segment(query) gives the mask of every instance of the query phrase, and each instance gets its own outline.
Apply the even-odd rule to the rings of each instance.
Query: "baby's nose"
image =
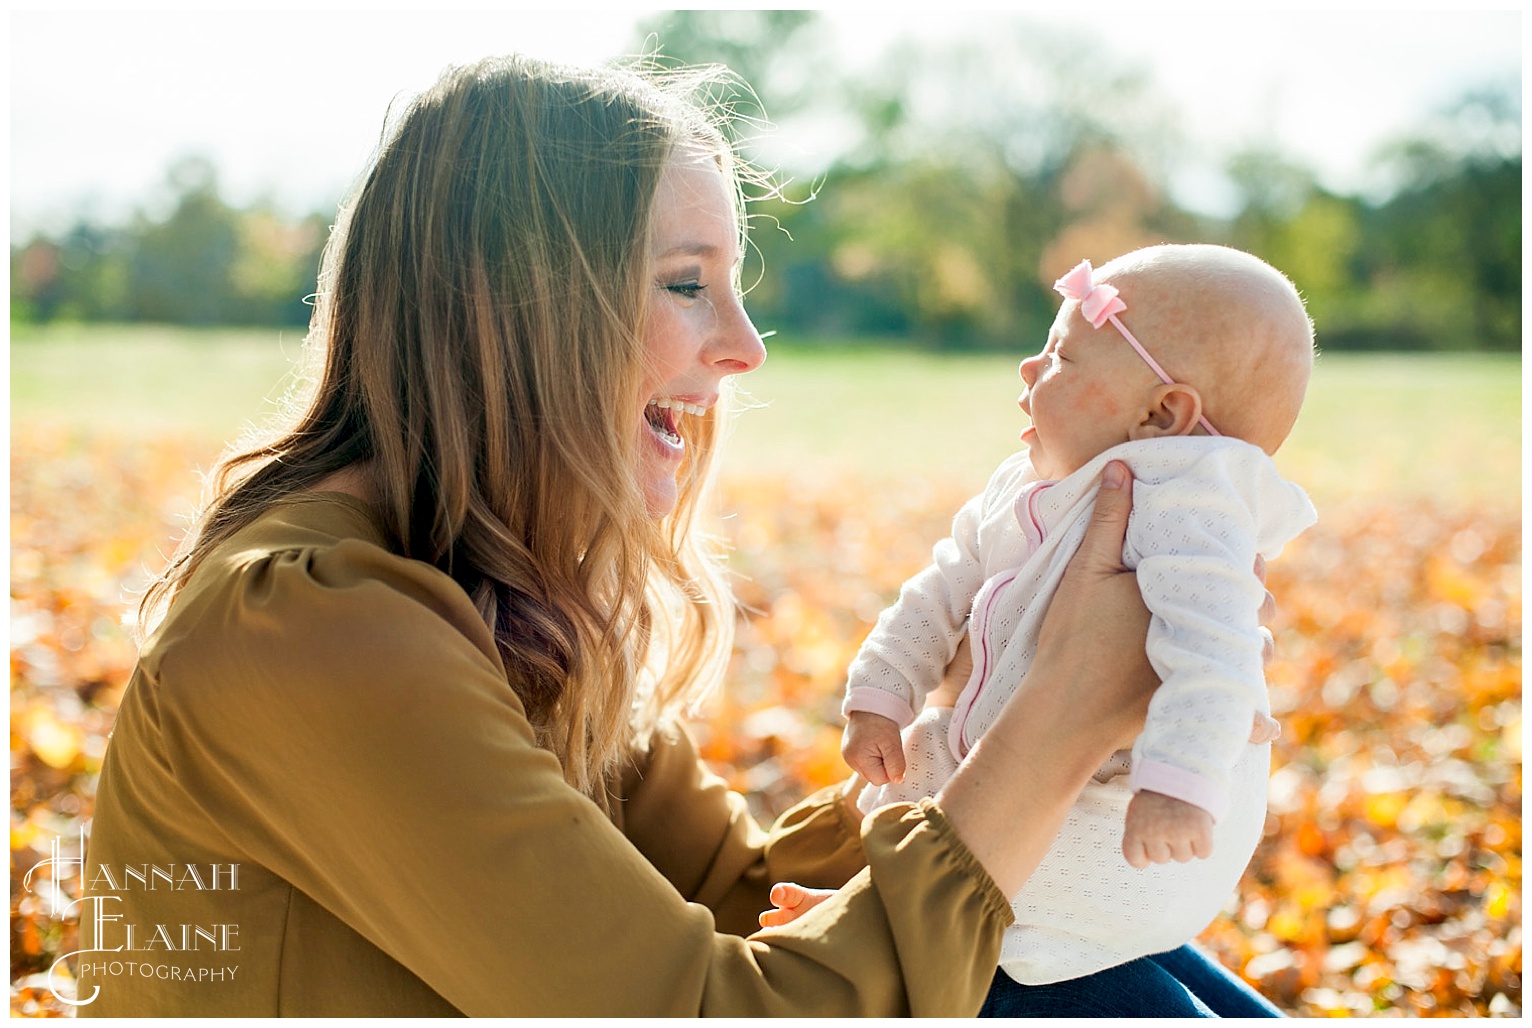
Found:
[[[1017,372],[1025,384],[1029,387],[1032,383],[1039,358],[1035,356],[1023,360],[1020,364]]]

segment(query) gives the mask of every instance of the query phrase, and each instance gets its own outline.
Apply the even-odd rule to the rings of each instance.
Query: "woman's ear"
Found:
[[[1130,430],[1129,437],[1134,440],[1188,435],[1198,429],[1198,421],[1202,413],[1201,397],[1195,387],[1184,383],[1172,383],[1157,387],[1152,393],[1141,421]]]

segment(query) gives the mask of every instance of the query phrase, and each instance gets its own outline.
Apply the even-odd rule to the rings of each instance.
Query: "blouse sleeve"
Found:
[[[596,806],[565,784],[555,756],[539,747],[494,654],[492,641],[466,596],[437,571],[360,542],[253,556],[227,572],[229,583],[185,597],[178,637],[162,638],[154,663],[169,770],[216,819],[233,844],[342,920],[465,1014],[534,1016],[623,1015],[967,1015],[977,1011],[992,975],[1010,907],[933,803],[885,808],[866,822],[861,841],[867,865],[833,898],[791,925],[745,937],[723,933],[708,906],[688,900],[660,866],[699,900],[711,899],[737,925],[739,881],[761,873],[752,856],[759,848],[769,870],[774,844],[757,836],[740,808],[699,776],[687,786],[634,797],[640,805],[701,798],[714,812],[699,816],[719,842],[713,860],[675,860],[658,853],[657,831],[642,833],[653,863]],[[824,826],[822,807],[777,830],[784,857]]]
[[[822,789],[782,815],[770,832],[761,831],[749,812],[745,799],[704,766],[685,728],[678,726],[656,733],[646,754],[624,776],[621,798],[621,824],[624,835],[686,899],[712,909],[719,930],[745,936],[759,930],[758,915],[770,906],[767,894],[772,883],[785,880],[817,888],[839,888],[866,864],[860,842],[860,817],[853,818],[840,800],[838,786]]]

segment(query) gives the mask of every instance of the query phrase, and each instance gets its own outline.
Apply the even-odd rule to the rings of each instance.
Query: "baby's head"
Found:
[[[1027,388],[1020,401],[1033,423],[1023,434],[1035,468],[1045,478],[1062,478],[1110,447],[1131,440],[1213,432],[1244,440],[1274,454],[1298,417],[1313,361],[1313,328],[1296,289],[1284,275],[1252,255],[1226,247],[1200,244],[1154,246],[1119,257],[1093,273],[1085,262],[1057,284],[1066,296],[1043,351],[1021,363],[1021,374]]]

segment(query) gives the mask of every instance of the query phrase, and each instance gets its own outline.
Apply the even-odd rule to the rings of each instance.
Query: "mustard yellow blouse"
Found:
[[[973,1015],[993,974],[1010,907],[932,802],[886,809],[857,827],[830,790],[807,799],[765,833],[749,817],[743,800],[703,767],[684,731],[664,735],[622,778],[616,814],[609,816],[564,783],[556,757],[538,747],[488,632],[466,594],[438,569],[393,554],[364,504],[327,492],[283,502],[208,557],[147,646],[123,700],[102,771],[89,850],[78,979],[81,1015]],[[775,880],[846,888],[798,922],[780,929],[755,928]]]

